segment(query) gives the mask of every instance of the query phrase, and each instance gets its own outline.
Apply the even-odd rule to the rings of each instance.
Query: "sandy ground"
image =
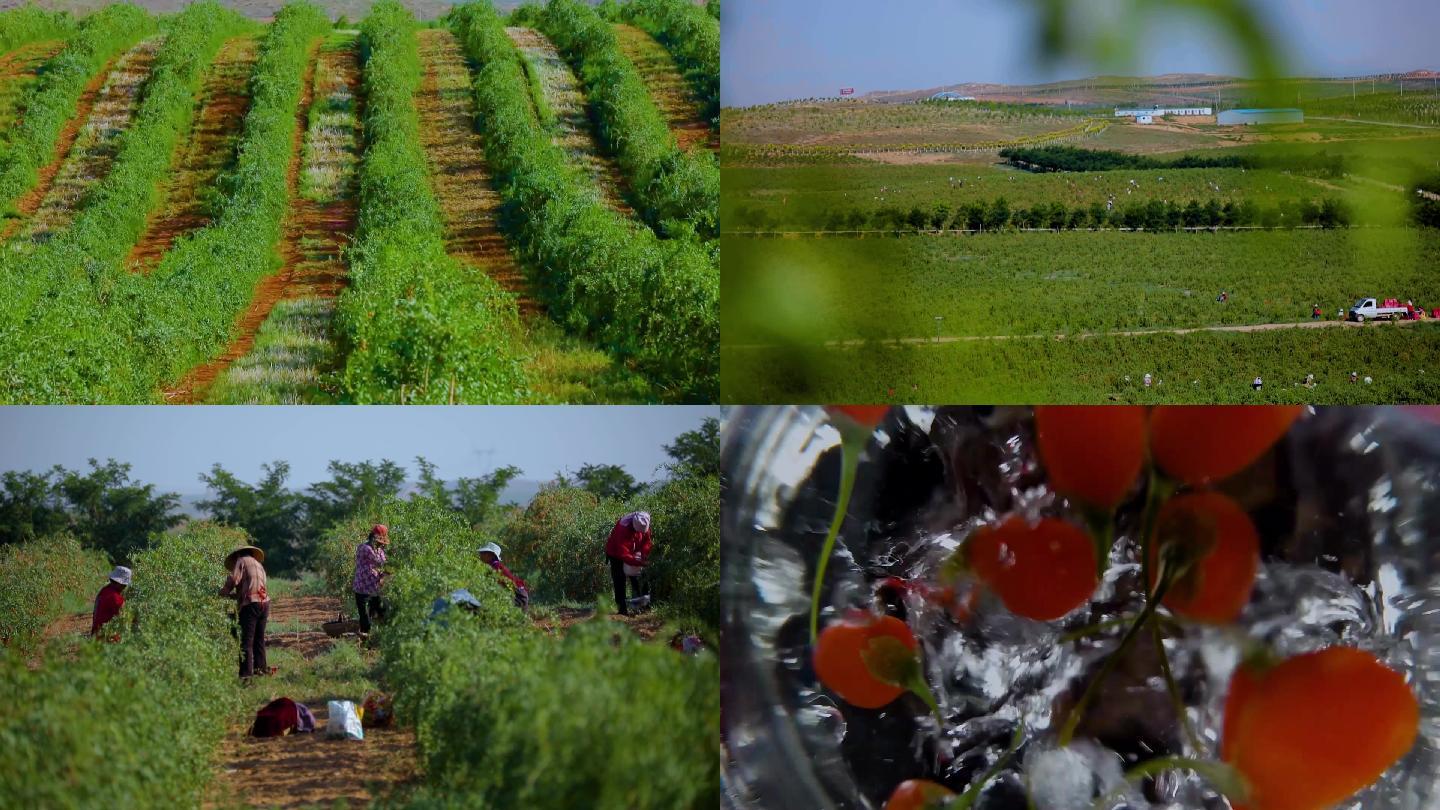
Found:
[[[218,770],[204,806],[208,808],[245,807],[367,806],[372,799],[417,776],[414,731],[407,728],[367,729],[364,741],[329,739],[319,732],[272,738],[247,737],[250,716],[231,727],[217,755]],[[313,659],[335,644],[354,643],[353,638],[331,639],[319,627],[342,613],[340,600],[328,597],[275,597],[272,602],[268,648],[297,650],[305,659]],[[284,695],[305,703],[315,715],[318,729],[323,729],[328,719],[326,700],[308,695]],[[281,694],[262,678],[251,688],[255,710]],[[359,700],[363,695],[325,696]]]

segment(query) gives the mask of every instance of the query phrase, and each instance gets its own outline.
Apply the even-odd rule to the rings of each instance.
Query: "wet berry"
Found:
[[[813,662],[817,676],[824,685],[846,702],[862,708],[879,708],[899,698],[907,689],[882,680],[875,675],[865,661],[866,654],[872,650],[871,642],[883,638],[895,639],[911,650],[918,650],[918,643],[908,626],[897,618],[852,609],[839,621],[828,625],[820,632],[815,648]]]
[[[1150,417],[1150,450],[1154,462],[1169,475],[1187,484],[1196,485],[1227,478],[1252,464],[1284,435],[1302,411],[1302,406],[1164,406],[1155,408]]]
[[[1138,406],[1041,406],[1034,409],[1038,449],[1052,488],[1063,495],[1109,511],[1114,509],[1129,492],[1145,462],[1146,410]]]
[[[1161,602],[1173,612],[1196,621],[1221,624],[1235,620],[1249,600],[1259,563],[1259,540],[1255,527],[1246,512],[1230,498],[1219,493],[1206,491],[1183,494],[1168,500],[1160,509],[1150,547],[1150,586],[1155,587],[1161,558],[1186,567],[1184,573],[1172,583]]]
[[[1077,526],[1059,519],[1045,518],[1033,523],[1020,516],[1012,516],[999,523],[981,527],[965,542],[964,551],[969,567],[984,584],[995,592],[1010,611],[1029,618],[1048,621],[1065,615],[1088,600],[1097,586],[1097,562],[1091,538]]]
[[[903,782],[895,788],[885,805],[883,810],[926,810],[943,807],[943,803],[957,794],[939,783],[922,779],[911,779]]]

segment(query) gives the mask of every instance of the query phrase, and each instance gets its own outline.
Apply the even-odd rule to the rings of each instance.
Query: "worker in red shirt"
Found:
[[[507,581],[513,592],[515,605],[524,611],[529,607],[528,587],[524,581],[510,571],[501,561],[502,549],[497,543],[489,542],[477,550],[481,559]]]
[[[617,521],[606,543],[605,552],[609,561],[618,612],[622,615],[629,615],[625,594],[626,580],[629,579],[632,592],[637,599],[648,596],[648,588],[642,580],[644,569],[648,563],[652,545],[652,536],[650,531],[651,517],[648,512],[638,511],[624,515]]]
[[[125,602],[124,592],[131,582],[132,570],[123,566],[116,566],[109,575],[109,582],[100,591],[95,599],[90,636],[98,638],[100,628],[118,615]],[[110,640],[118,640],[117,633]]]

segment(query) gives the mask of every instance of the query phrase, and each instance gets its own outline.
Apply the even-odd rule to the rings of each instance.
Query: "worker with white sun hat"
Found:
[[[529,601],[528,587],[524,581],[510,571],[502,561],[502,549],[497,543],[488,542],[477,550],[481,560],[497,572],[505,583],[512,589],[515,605],[523,610],[527,609]]]

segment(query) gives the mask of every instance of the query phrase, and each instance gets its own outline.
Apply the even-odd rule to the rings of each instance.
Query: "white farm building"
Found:
[[[1114,117],[1128,117],[1138,119],[1143,116],[1151,118],[1169,115],[1174,116],[1209,116],[1213,114],[1213,107],[1155,107],[1151,108],[1115,108]]]
[[[965,96],[952,91],[942,91],[932,95],[928,100],[945,101],[974,101],[977,99],[972,96]]]

